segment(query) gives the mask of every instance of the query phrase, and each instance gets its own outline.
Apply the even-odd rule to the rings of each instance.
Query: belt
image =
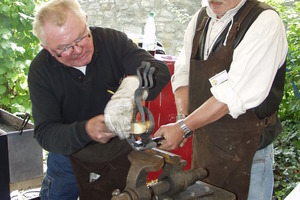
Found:
[[[277,119],[277,111],[270,116],[265,118],[264,121],[264,126],[267,127],[265,126],[272,124],[270,125],[274,125],[276,123]]]

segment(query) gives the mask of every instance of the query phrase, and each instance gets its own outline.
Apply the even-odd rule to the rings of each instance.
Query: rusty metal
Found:
[[[155,148],[144,151],[134,151],[129,154],[129,159],[131,163],[131,167],[128,174],[126,186],[123,191],[116,189],[113,193],[112,200],[192,200],[196,199],[219,200],[219,199],[226,200],[235,200],[235,196],[234,194],[219,188],[212,186],[201,181],[209,175],[206,170],[202,168],[191,170],[182,170],[186,163],[186,161],[181,159],[181,157],[175,154]],[[148,172],[155,172],[160,170],[162,168],[162,172],[157,182],[148,186],[147,185],[147,178]]]
[[[127,183],[124,191],[116,190],[113,194],[112,200],[140,200],[163,199],[173,199],[180,200],[177,198],[173,198],[184,192],[186,192],[191,190],[190,186],[197,184],[194,189],[202,185],[196,182],[207,177],[207,171],[201,168],[193,170],[182,170],[186,164],[186,160],[182,160],[180,156],[158,149],[155,148],[144,151],[134,151],[128,156],[131,163],[131,167],[127,177]],[[155,172],[161,169],[162,167],[162,172],[157,183],[147,186],[147,178],[148,172]],[[200,196],[203,196],[211,195],[212,190],[203,189],[207,193],[201,193]],[[196,192],[192,192],[193,196],[199,196]],[[187,195],[192,196],[189,192]]]

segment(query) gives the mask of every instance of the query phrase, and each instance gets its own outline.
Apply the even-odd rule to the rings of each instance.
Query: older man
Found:
[[[262,200],[271,199],[273,187],[272,156],[272,142],[281,130],[281,125],[276,113],[282,97],[285,74],[285,63],[287,51],[287,44],[284,25],[276,12],[266,4],[253,0],[209,0],[208,5],[197,12],[190,22],[185,34],[184,47],[175,65],[175,72],[172,78],[172,85],[175,96],[179,122],[160,127],[155,136],[164,135],[166,139],[161,146],[162,149],[170,150],[183,145],[194,129],[193,145],[192,168],[203,167],[208,169],[209,175],[206,180],[207,182],[235,193],[238,199],[249,199]],[[248,194],[250,181],[251,182],[249,196]]]
[[[117,188],[122,190],[125,186],[128,170],[130,166],[127,156],[132,149],[124,138],[129,136],[134,105],[133,100],[133,93],[139,83],[135,73],[143,61],[150,62],[155,69],[153,77],[155,86],[148,91],[148,100],[154,99],[168,82],[170,78],[170,73],[166,65],[162,62],[157,60],[148,53],[135,45],[125,34],[115,30],[96,27],[88,27],[87,22],[87,17],[76,0],[51,0],[39,8],[35,16],[33,27],[34,34],[38,37],[43,48],[33,60],[30,67],[28,79],[35,127],[34,132],[35,137],[44,149],[49,151],[47,163],[48,167],[46,176],[43,182],[41,193],[42,199],[60,200],[77,199],[78,192],[73,172],[74,170],[79,190],[80,199],[110,199],[112,191]],[[104,116],[105,107],[108,115],[113,114],[113,118]],[[111,97],[114,102],[109,104]],[[121,84],[122,92],[118,89]]]

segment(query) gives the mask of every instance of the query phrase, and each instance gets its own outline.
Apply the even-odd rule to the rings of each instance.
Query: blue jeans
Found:
[[[253,161],[251,171],[250,185],[248,197],[248,200],[271,200],[273,192],[274,180],[272,165],[274,161],[274,159],[273,144],[270,144],[270,145],[263,149],[257,151],[253,159]]]
[[[78,190],[76,180],[69,160],[67,156],[59,155],[60,154],[49,153],[47,161],[47,171],[42,183],[41,192],[40,190],[41,200],[78,200]]]

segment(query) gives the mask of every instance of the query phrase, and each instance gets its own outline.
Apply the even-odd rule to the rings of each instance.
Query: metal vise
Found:
[[[181,156],[155,148],[144,151],[132,151],[129,155],[129,159],[131,163],[131,167],[128,174],[126,187],[122,192],[118,189],[113,192],[112,200],[175,200],[198,199],[202,196],[206,197],[213,194],[218,190],[219,194],[221,189],[210,187],[206,184],[198,181],[206,178],[208,174],[206,170],[202,168],[191,170],[182,170],[186,163],[186,161],[181,159]],[[158,182],[151,185],[147,186],[147,178],[148,172],[156,172],[160,170],[162,167],[162,172],[158,179]],[[206,198],[209,199],[235,199],[234,195],[226,191],[222,190],[221,194],[214,197],[217,198]],[[194,198],[188,198],[187,196],[192,197]]]

